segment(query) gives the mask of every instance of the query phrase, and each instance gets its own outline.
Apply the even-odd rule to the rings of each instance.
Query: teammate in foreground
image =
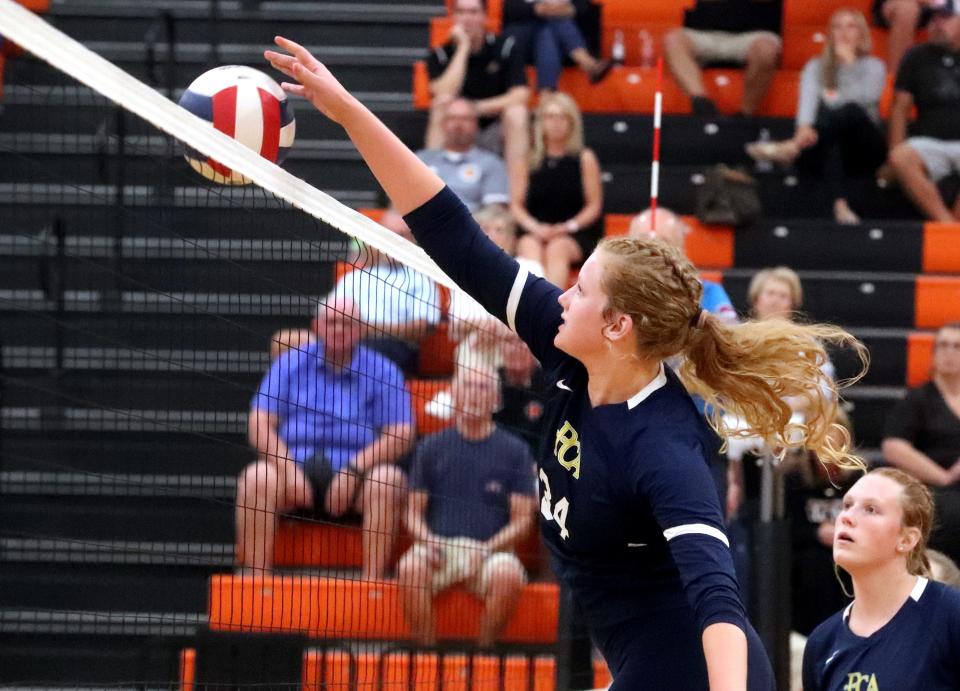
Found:
[[[805,691],[908,689],[939,691],[960,688],[960,591],[930,579],[931,573],[926,548],[934,516],[934,504],[930,491],[913,476],[894,468],[883,468],[863,476],[844,496],[842,511],[836,522],[833,549],[835,563],[852,576],[855,600],[815,629],[808,639],[803,661],[803,687]]]
[[[456,282],[524,339],[552,379],[552,394],[545,413],[545,429],[553,430],[539,457],[541,529],[562,578],[588,613],[593,636],[610,666],[616,691],[648,689],[770,690],[773,686],[772,673],[758,637],[744,616],[717,495],[707,464],[708,429],[678,377],[662,360],[683,353],[680,375],[690,390],[702,396],[715,410],[714,422],[723,433],[721,414],[728,410],[750,423],[746,433],[766,439],[772,448],[785,447],[788,434],[835,463],[853,463],[856,459],[825,441],[835,402],[820,395],[823,379],[824,341],[861,345],[834,327],[768,322],[729,327],[699,309],[701,285],[693,265],[658,240],[607,239],[583,264],[577,284],[567,292],[530,274],[488,240],[462,204],[420,160],[301,46],[278,36],[276,43],[289,54],[267,51],[270,64],[296,81],[283,88],[303,97],[344,128],[421,245]],[[789,429],[790,409],[783,400],[792,395],[809,397],[811,413],[805,426]]]

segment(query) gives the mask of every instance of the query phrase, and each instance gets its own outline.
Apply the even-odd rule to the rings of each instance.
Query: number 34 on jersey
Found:
[[[572,473],[574,479],[579,479],[581,463],[581,445],[578,438],[578,434],[569,421],[565,421],[556,434],[554,448],[554,454],[555,458],[561,466]],[[543,490],[540,507],[541,513],[546,520],[556,522],[560,529],[560,537],[566,541],[570,534],[566,526],[570,505],[567,497],[560,497],[554,504],[548,477],[546,473],[542,468],[539,473],[539,478],[543,485]]]

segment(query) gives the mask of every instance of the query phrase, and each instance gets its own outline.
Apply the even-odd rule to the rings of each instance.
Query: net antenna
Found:
[[[362,242],[380,250],[438,283],[452,289],[461,290],[421,249],[259,155],[186,110],[57,29],[13,0],[0,0],[0,25],[6,38],[97,92],[119,104],[184,144],[243,174],[259,186],[296,207]]]

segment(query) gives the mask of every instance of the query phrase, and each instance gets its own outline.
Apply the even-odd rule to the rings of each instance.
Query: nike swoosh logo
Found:
[[[557,381],[556,386],[561,389],[569,392],[573,392],[571,388],[565,384],[565,379],[560,379],[562,380]]]
[[[840,650],[836,650],[828,657],[824,664],[824,667],[827,667],[832,661],[840,652]]]

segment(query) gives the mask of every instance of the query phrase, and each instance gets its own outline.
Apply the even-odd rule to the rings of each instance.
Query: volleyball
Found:
[[[195,115],[211,123],[213,127],[232,137],[271,162],[281,163],[294,142],[295,132],[295,120],[292,107],[278,83],[261,71],[246,66],[228,65],[207,71],[192,82],[179,100],[179,104]],[[199,152],[188,150],[184,156],[191,167],[206,178],[217,183],[236,185],[249,184],[249,179]]]

